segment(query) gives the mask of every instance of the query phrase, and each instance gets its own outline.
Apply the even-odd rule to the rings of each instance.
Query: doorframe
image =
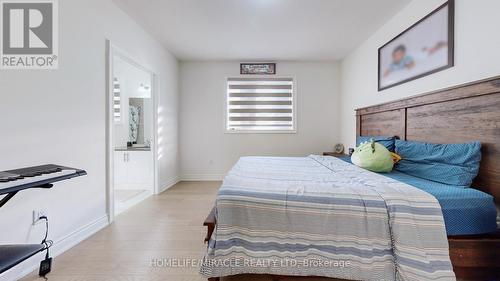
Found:
[[[153,161],[153,194],[159,194],[158,173],[158,124],[158,107],[159,101],[158,90],[158,82],[157,75],[151,70],[143,66],[131,56],[115,45],[108,39],[106,39],[106,114],[106,204],[106,209],[109,223],[113,223],[115,216],[114,191],[114,118],[112,107],[113,103],[113,59],[116,55],[121,59],[146,72],[151,76],[151,97],[153,100],[153,116],[152,120],[153,124],[153,133],[151,146]]]

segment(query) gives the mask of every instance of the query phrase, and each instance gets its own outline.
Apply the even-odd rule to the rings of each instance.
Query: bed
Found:
[[[229,267],[209,265],[202,266],[202,273],[209,278],[247,273],[295,276],[320,276],[359,280],[454,280],[456,276],[463,279],[482,280],[497,278],[500,271],[500,237],[495,229],[493,200],[500,200],[500,110],[500,78],[496,77],[392,102],[356,110],[357,136],[394,135],[402,139],[439,143],[453,143],[477,140],[482,142],[482,154],[481,169],[473,185],[477,189],[468,189],[457,195],[442,186],[432,185],[398,173],[383,176],[362,170],[344,161],[330,157],[311,156],[303,158],[242,158],[228,175],[219,193],[210,238],[207,260],[217,255],[230,257],[234,262],[237,258],[260,257],[283,258],[312,257],[320,261],[336,260],[335,269],[322,267],[314,269],[267,265],[251,267],[233,265]],[[282,215],[270,215],[269,209],[280,210]],[[352,261],[350,267],[342,267],[341,261]],[[335,196],[327,196],[331,188],[335,189]],[[363,188],[365,192],[357,192],[355,188]]]
[[[448,236],[464,235],[477,235],[495,232],[497,228],[497,211],[493,196],[487,193],[481,191],[473,187],[469,188],[464,188],[457,186],[449,185],[417,177],[395,170],[388,173],[383,173],[382,175],[405,183],[420,189],[434,196],[438,201],[441,207],[443,217],[445,224],[446,232]],[[349,156],[344,156],[339,158],[351,164]]]

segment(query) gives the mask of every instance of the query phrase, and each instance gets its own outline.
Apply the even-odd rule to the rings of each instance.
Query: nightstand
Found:
[[[349,155],[341,153],[329,152],[323,152],[323,156],[341,157],[345,157]]]

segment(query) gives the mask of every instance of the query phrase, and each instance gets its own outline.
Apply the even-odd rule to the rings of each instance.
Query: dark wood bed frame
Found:
[[[356,135],[361,136],[379,135],[384,136],[398,136],[400,139],[436,143],[458,143],[479,140],[482,144],[482,157],[480,171],[474,182],[473,186],[494,196],[497,206],[500,206],[500,76],[406,98],[377,105],[356,109]],[[457,278],[464,280],[500,280],[500,230],[495,233],[485,235],[449,236],[450,256]],[[212,211],[204,223],[208,228],[206,240],[208,241],[216,225],[215,213]],[[305,277],[279,276],[272,276],[272,280],[304,280]],[[330,278],[319,278],[323,280],[335,280]],[[211,281],[219,280],[219,278],[210,278]]]

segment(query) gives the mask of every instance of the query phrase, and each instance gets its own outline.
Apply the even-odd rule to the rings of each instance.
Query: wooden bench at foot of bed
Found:
[[[450,251],[450,256],[457,278],[464,280],[500,280],[500,230],[492,234],[461,236],[448,236]],[[207,226],[207,234],[204,242],[208,242],[216,226],[215,208],[214,206],[202,225]],[[285,280],[294,278],[287,276],[272,276],[272,280]],[[220,278],[209,278],[208,281],[220,281]],[[323,278],[326,280],[330,278]]]
[[[204,240],[206,242],[208,242],[215,228],[216,221],[215,214],[215,207],[213,207],[210,212],[208,216],[206,218],[203,224],[203,225],[207,227],[207,234]]]

